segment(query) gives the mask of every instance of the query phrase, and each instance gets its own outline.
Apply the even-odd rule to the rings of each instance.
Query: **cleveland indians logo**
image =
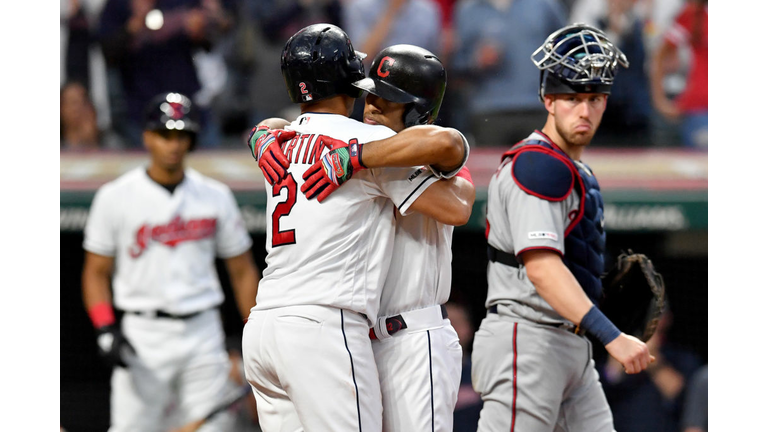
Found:
[[[161,106],[162,111],[163,110],[166,115],[172,119],[176,120],[183,119],[184,115],[185,108],[183,104],[176,102],[167,102]]]
[[[395,61],[394,59],[388,56],[384,56],[381,60],[377,70],[377,74],[381,77],[384,78],[390,75],[389,67],[390,67],[394,65]],[[385,63],[388,63],[387,70],[383,69],[385,68]]]
[[[215,235],[217,220],[216,218],[209,218],[193,219],[185,221],[179,216],[175,216],[169,223],[152,226],[148,224],[141,225],[136,234],[136,242],[129,249],[130,257],[135,258],[140,257],[152,241],[160,243],[173,248],[178,244],[187,241],[201,240]]]

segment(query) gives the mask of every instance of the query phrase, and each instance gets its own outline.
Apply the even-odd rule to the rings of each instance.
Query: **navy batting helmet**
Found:
[[[618,65],[628,67],[629,63],[623,52],[611,42],[601,30],[585,24],[572,24],[554,32],[545,41],[531,56],[532,61],[540,71],[539,96],[542,102],[545,94],[580,93],[600,93],[609,94]]]
[[[287,41],[281,56],[281,69],[290,99],[295,103],[306,103],[342,94],[357,98],[363,93],[350,84],[365,77],[363,61],[366,55],[355,51],[347,34],[337,26],[329,24],[315,24],[306,27],[295,34]]]
[[[392,102],[408,104],[404,114],[404,123],[406,127],[421,124],[428,124],[435,121],[442,103],[447,83],[447,73],[439,58],[427,50],[413,45],[401,44],[385,48],[374,59],[367,78],[354,83],[353,85],[370,93]]]
[[[191,100],[185,95],[178,93],[164,93],[155,97],[147,106],[145,113],[145,118],[144,129],[151,131],[160,131],[179,130],[187,132],[191,135],[192,141],[190,149],[194,147],[197,134],[200,129],[197,112]]]

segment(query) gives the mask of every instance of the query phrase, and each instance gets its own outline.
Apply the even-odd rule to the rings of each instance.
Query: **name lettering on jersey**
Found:
[[[317,139],[318,135],[314,134],[298,134],[289,141],[283,143],[283,151],[287,159],[293,164],[313,164],[319,159],[325,146],[318,145]]]
[[[529,232],[528,234],[528,238],[531,239],[546,239],[554,241],[558,241],[558,236],[556,233],[539,231],[540,232]]]
[[[137,258],[142,255],[152,241],[157,242],[173,248],[178,244],[187,241],[199,240],[215,236],[216,230],[217,218],[210,218],[192,219],[185,221],[178,215],[168,223],[153,226],[149,224],[142,225],[137,231],[135,244],[130,247],[129,251],[131,258]]]
[[[291,139],[288,143],[283,150],[284,153],[287,159],[291,160],[294,149],[298,144],[298,141],[295,139]]]

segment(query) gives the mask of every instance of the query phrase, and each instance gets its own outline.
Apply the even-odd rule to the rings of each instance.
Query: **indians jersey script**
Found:
[[[553,250],[563,256],[565,252],[565,229],[578,209],[579,198],[575,188],[564,201],[549,201],[527,193],[521,189],[512,176],[512,163],[510,157],[498,169],[489,182],[488,193],[487,218],[489,229],[487,238],[489,244],[499,250],[519,254],[522,250],[541,249]],[[513,300],[514,312],[523,317],[538,322],[563,322],[563,320],[545,300],[539,296],[533,284],[528,278],[524,267],[516,268],[497,262],[489,262],[487,271],[488,279],[488,296],[486,302],[486,307],[496,304],[510,304]],[[548,137],[534,132],[528,139],[549,141]]]
[[[317,143],[317,135],[325,135],[346,141],[357,139],[361,144],[393,136],[394,132],[385,126],[365,124],[338,114],[304,113],[287,128],[299,132],[295,138],[283,145],[283,151],[291,163],[287,178],[273,186],[267,185],[267,265],[260,282],[255,309],[267,309],[284,306],[308,304],[332,306],[365,314],[371,325],[377,314],[381,291],[392,254],[395,211],[406,214],[410,206],[430,184],[438,180],[431,170],[422,167],[404,168],[367,169],[359,172],[321,203],[314,199],[308,200],[300,190],[304,172],[322,155],[330,151]]]
[[[394,248],[389,271],[387,275],[380,303],[379,317],[387,317],[408,311],[445,303],[449,300],[451,287],[452,236],[454,227],[439,222],[418,212],[412,212],[406,215],[396,215],[396,224]],[[443,178],[449,179],[456,175],[465,165],[469,154],[469,145],[464,135],[465,156],[461,166],[450,173],[444,174]]]
[[[185,170],[184,178],[172,194],[149,177],[144,167],[140,167],[101,187],[94,196],[85,230],[84,249],[99,255],[115,257],[116,267],[113,279],[114,302],[117,308],[133,311],[158,310],[180,314],[203,310],[220,304],[224,299],[215,267],[215,257],[227,258],[239,255],[250,249],[252,242],[246,230],[234,197],[228,187],[189,168]]]

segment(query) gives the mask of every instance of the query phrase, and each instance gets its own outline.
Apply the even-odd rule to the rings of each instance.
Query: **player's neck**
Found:
[[[572,145],[563,137],[559,134],[555,125],[554,118],[550,115],[545,125],[541,131],[559,148],[573,160],[580,160],[585,146]]]
[[[160,184],[165,185],[178,184],[184,179],[184,170],[183,165],[171,169],[163,167],[153,163],[147,169],[148,176],[154,181]]]
[[[354,101],[351,97],[340,95],[314,102],[301,104],[301,113],[303,114],[308,112],[336,114],[346,116],[350,116]]]

